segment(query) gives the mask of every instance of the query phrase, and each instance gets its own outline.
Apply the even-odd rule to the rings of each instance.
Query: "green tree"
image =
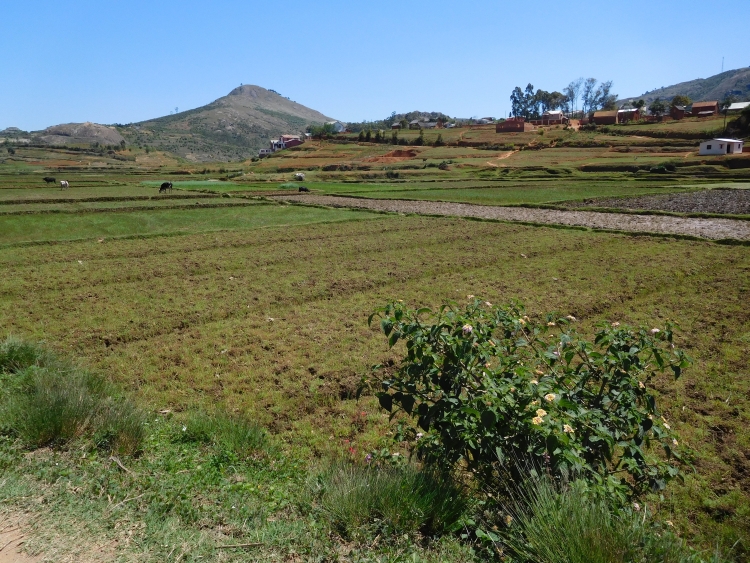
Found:
[[[369,129],[368,128],[365,134],[365,140],[366,142],[370,142],[372,137],[372,131]]]
[[[439,146],[444,146],[445,144],[444,140],[443,142],[442,134],[440,132],[434,144],[434,146],[438,147]]]
[[[667,110],[667,105],[664,101],[657,97],[648,107],[649,112],[654,115],[659,116],[663,115]]]
[[[7,150],[8,154],[13,155],[14,155],[16,151],[15,150],[13,147],[8,147]]]
[[[677,95],[672,98],[670,106],[672,107],[681,106],[689,106],[693,101],[686,95]]]
[[[643,99],[639,99],[639,100],[632,102],[632,106],[640,111],[642,111],[643,107],[647,104],[646,103]]]

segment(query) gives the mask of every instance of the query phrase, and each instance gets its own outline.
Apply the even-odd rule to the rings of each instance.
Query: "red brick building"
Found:
[[[693,117],[709,117],[714,115],[718,115],[719,111],[718,101],[708,101],[704,102],[696,102],[692,104],[691,112]]]
[[[513,117],[501,122],[496,123],[496,133],[507,132],[519,132],[530,131],[534,129],[534,126],[530,123],[526,123],[523,117]]]
[[[592,122],[597,125],[612,125],[617,124],[618,116],[618,111],[614,110],[615,111],[596,111],[593,116]]]

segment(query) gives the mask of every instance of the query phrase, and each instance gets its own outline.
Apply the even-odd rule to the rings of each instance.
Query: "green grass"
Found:
[[[143,438],[144,414],[126,399],[114,396],[114,391],[104,378],[60,360],[40,346],[23,343],[9,337],[0,347],[2,366],[0,401],[1,428],[12,435],[17,435],[25,444],[35,447],[66,444],[72,440],[85,437],[92,440],[97,446],[109,448],[119,453],[132,455],[140,449]]]
[[[521,494],[505,508],[505,522],[500,518],[503,531],[499,533],[505,548],[519,561],[544,561],[548,563],[629,563],[635,561],[658,561],[664,563],[720,563],[727,560],[717,554],[702,554],[689,549],[667,524],[653,522],[647,507],[639,505],[638,509],[615,510],[603,500],[589,497],[581,483],[559,486],[559,491],[546,478],[533,478],[521,488]]]
[[[0,244],[12,244],[24,242],[58,241],[104,237],[108,238],[162,234],[193,233],[202,231],[241,230],[283,225],[295,225],[318,222],[359,220],[378,215],[351,211],[338,212],[322,209],[308,208],[302,211],[281,205],[252,205],[250,206],[225,208],[130,211],[111,213],[0,215]]]
[[[432,536],[439,536],[459,528],[468,515],[471,504],[466,493],[449,478],[409,465],[400,466],[335,463],[315,478],[314,490],[323,513],[344,537],[350,539],[371,539],[379,535],[392,536],[421,533]]]

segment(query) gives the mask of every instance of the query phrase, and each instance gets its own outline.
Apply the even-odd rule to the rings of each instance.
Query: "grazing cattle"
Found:
[[[56,183],[56,179],[53,177],[44,177],[43,179],[47,184],[52,183]]]
[[[295,179],[298,181],[304,181],[305,177],[305,174],[303,173],[296,173],[295,175]]]
[[[163,193],[168,191],[168,189],[171,193],[173,187],[171,182],[165,182],[163,183],[162,183],[159,189],[159,193]]]
[[[60,180],[61,190],[69,188],[69,184],[68,181],[64,180]]]
[[[299,192],[309,192],[310,190],[308,188],[304,186],[300,186],[299,188]]]

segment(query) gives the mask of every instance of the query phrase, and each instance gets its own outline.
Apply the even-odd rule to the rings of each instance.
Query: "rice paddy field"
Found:
[[[750,308],[750,253],[748,246],[584,230],[290,205],[261,199],[265,192],[296,191],[300,184],[322,194],[453,201],[491,205],[550,204],[599,198],[674,193],[735,184],[743,174],[712,164],[692,174],[584,173],[577,166],[594,162],[656,163],[685,153],[640,154],[566,148],[512,153],[457,147],[423,148],[414,159],[455,160],[453,172],[424,167],[420,176],[361,178],[350,172],[307,171],[310,181],[297,183],[277,166],[286,156],[181,175],[188,163],[136,165],[111,170],[47,168],[39,153],[0,166],[0,335],[40,341],[107,377],[152,414],[153,440],[177,459],[169,474],[170,491],[189,490],[181,471],[201,476],[202,461],[185,462],[193,450],[159,438],[163,421],[217,407],[263,425],[276,445],[276,454],[208,483],[204,497],[184,493],[175,506],[202,517],[189,518],[176,509],[166,519],[142,520],[150,507],[128,494],[127,483],[137,478],[111,464],[100,470],[109,484],[96,485],[73,453],[21,455],[4,441],[0,463],[0,510],[29,513],[47,529],[29,541],[39,548],[55,533],[63,546],[92,534],[102,538],[104,553],[125,558],[144,552],[157,561],[185,552],[185,560],[306,560],[316,553],[365,561],[367,548],[346,543],[296,510],[290,498],[303,488],[309,468],[330,456],[359,455],[390,444],[389,419],[370,395],[356,399],[359,382],[375,364],[397,359],[403,349],[389,350],[381,333],[367,325],[368,314],[391,299],[429,308],[474,294],[498,304],[520,299],[534,316],[552,310],[576,316],[584,333],[601,321],[654,325],[678,321],[677,342],[695,361],[681,379],[659,378],[656,389],[665,415],[679,435],[688,461],[683,479],[648,504],[697,547],[721,549],[742,562],[750,550]],[[451,541],[434,546],[372,546],[373,553],[390,557],[414,554],[414,560],[469,561],[473,556]],[[323,157],[303,157],[316,151],[297,151],[289,160],[317,166],[385,155],[382,147],[322,146]],[[49,169],[71,181],[70,190],[47,187],[40,179]],[[157,475],[152,453],[132,462],[138,475]],[[490,166],[487,177],[465,171],[497,158],[509,172]],[[248,543],[250,553],[216,549],[220,543]],[[158,195],[158,185],[168,178],[176,187],[171,194]],[[235,512],[239,497],[254,514]],[[571,170],[553,174],[530,166]]]

